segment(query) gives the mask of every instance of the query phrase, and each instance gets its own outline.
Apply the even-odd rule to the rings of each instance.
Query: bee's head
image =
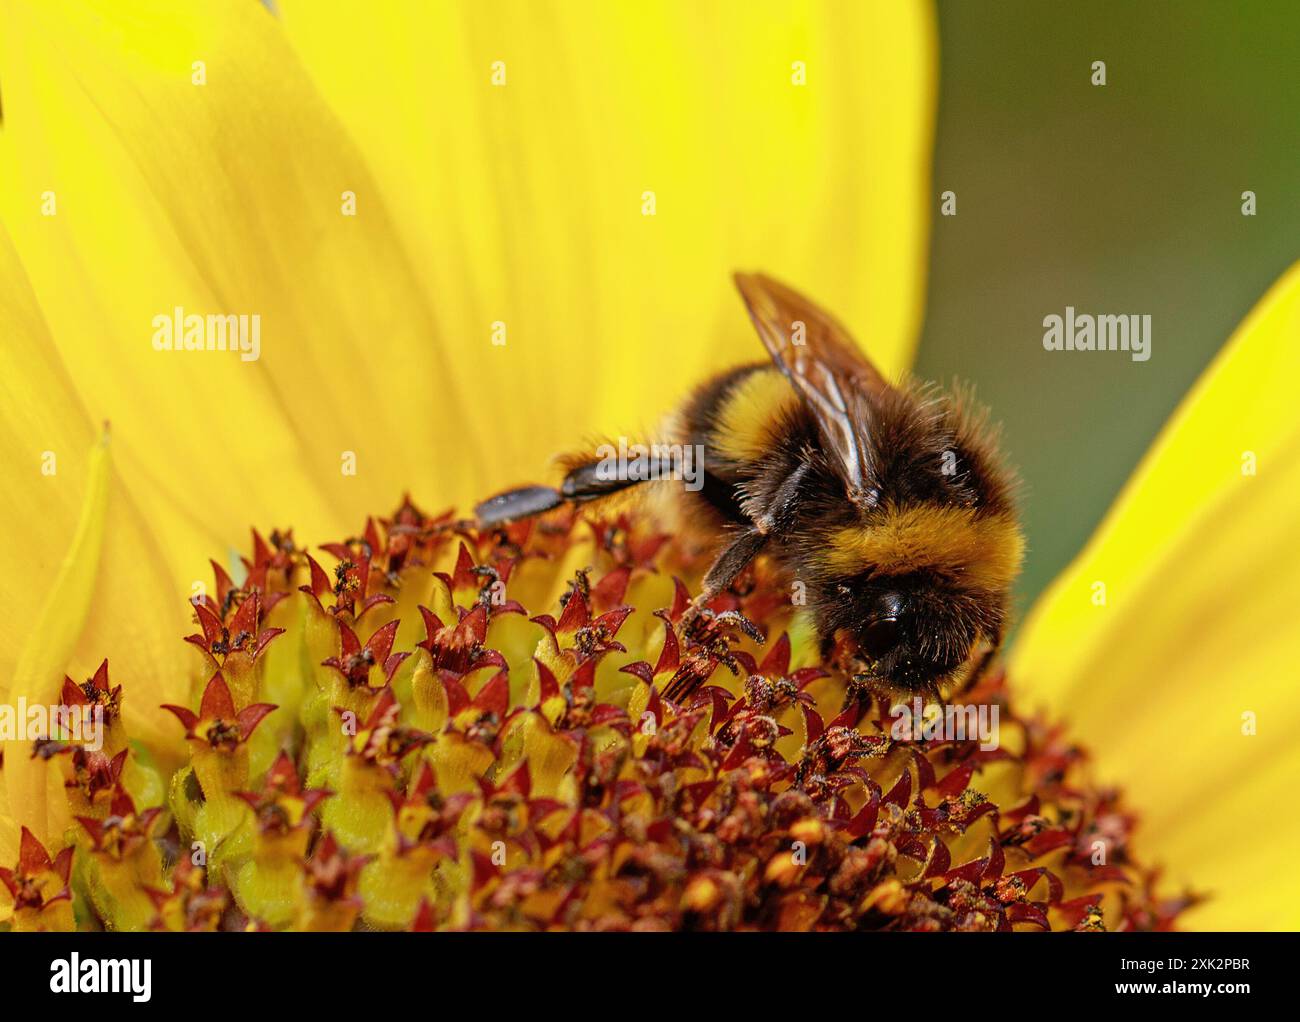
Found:
[[[980,644],[998,645],[1006,624],[1011,587],[1020,565],[1023,542],[1015,519],[1008,514],[987,514],[975,509],[920,504],[904,508],[887,505],[867,524],[842,526],[828,531],[816,560],[826,571],[815,595],[819,629],[826,640],[846,634],[858,648],[869,675],[890,686],[910,691],[935,691],[945,682],[957,678]]]
[[[890,389],[874,397],[864,426],[872,499],[867,506],[822,501],[810,519],[810,541],[803,552],[820,570],[817,615],[823,639],[845,632],[854,640],[871,675],[892,686],[912,691],[933,691],[949,679],[958,679],[980,643],[997,644],[1004,630],[1010,591],[1022,561],[1023,541],[1014,507],[1012,477],[1003,467],[981,412],[962,395],[940,396],[928,389]]]
[[[971,658],[978,642],[996,644],[1002,632],[1005,598],[989,593],[974,594],[933,573],[923,571],[902,575],[859,578],[848,584],[845,611],[838,615],[841,629],[854,641],[869,675],[893,687],[909,691],[933,691],[956,674]]]

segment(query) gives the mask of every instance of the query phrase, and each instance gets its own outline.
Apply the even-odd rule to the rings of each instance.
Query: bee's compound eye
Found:
[[[880,659],[894,649],[900,641],[902,633],[898,620],[891,617],[878,617],[869,622],[860,633],[860,640],[863,650],[874,659]]]

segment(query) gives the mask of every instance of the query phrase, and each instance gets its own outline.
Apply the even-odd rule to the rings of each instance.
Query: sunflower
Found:
[[[1297,636],[1286,615],[1300,584],[1285,527],[1295,517],[1299,429],[1283,394],[1299,367],[1300,269],[1290,271],[1262,298],[1176,412],[1091,542],[1031,612],[1007,663],[981,695],[1010,709],[1008,763],[883,739],[866,708],[843,720],[838,680],[781,643],[789,622],[756,590],[676,650],[680,578],[697,569],[645,519],[625,519],[613,534],[566,519],[524,534],[483,535],[442,513],[525,477],[584,432],[632,432],[717,367],[754,358],[754,344],[723,282],[740,265],[811,283],[893,374],[909,365],[922,311],[935,61],[934,15],[924,3],[822,7],[667,4],[650,13],[597,3],[499,5],[3,0],[0,40],[0,455],[10,562],[1,580],[0,681],[6,704],[75,703],[106,721],[102,750],[59,739],[6,742],[0,778],[0,910],[24,927],[98,924],[124,928],[583,925],[1163,926],[1292,929],[1300,919],[1289,792],[1298,754],[1286,741]],[[234,318],[252,343],[196,353],[181,342],[188,316]],[[613,800],[636,807],[607,835],[596,811]],[[1087,855],[1097,842],[1126,867],[1122,884]],[[635,824],[674,811],[686,830]],[[685,676],[690,699],[660,695]]]

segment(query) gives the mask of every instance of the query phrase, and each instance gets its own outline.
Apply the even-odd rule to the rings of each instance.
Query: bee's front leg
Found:
[[[709,602],[730,585],[756,556],[769,538],[752,525],[739,534],[718,554],[702,582],[700,593],[693,599],[684,612],[679,622],[683,635],[689,630]]]
[[[756,529],[765,535],[771,535],[785,531],[791,525],[805,478],[811,467],[811,462],[804,460],[782,481],[763,507],[754,509],[746,508]]]
[[[758,554],[769,539],[788,528],[793,517],[801,486],[811,464],[803,460],[778,486],[764,506],[757,508],[742,505],[753,523],[742,531],[719,553],[704,578],[701,591],[683,616],[683,627],[689,626],[708,602],[729,586]]]

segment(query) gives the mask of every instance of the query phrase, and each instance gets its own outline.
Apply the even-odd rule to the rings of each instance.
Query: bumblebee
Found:
[[[735,281],[770,361],[731,368],[700,385],[664,427],[665,443],[642,446],[651,463],[635,471],[610,471],[609,459],[586,452],[561,458],[566,473],[558,489],[533,485],[500,494],[475,508],[485,528],[565,505],[608,504],[649,482],[676,507],[680,521],[702,532],[719,549],[702,583],[699,607],[725,589],[762,552],[800,583],[825,654],[843,644],[871,686],[941,697],[961,688],[975,676],[1000,644],[1009,617],[1010,591],[1023,559],[1023,539],[1014,505],[1014,479],[1003,463],[985,414],[961,391],[945,392],[931,385],[889,383],[836,320],[802,295],[763,274],[736,274]],[[703,453],[695,486],[682,483],[681,450]]]

